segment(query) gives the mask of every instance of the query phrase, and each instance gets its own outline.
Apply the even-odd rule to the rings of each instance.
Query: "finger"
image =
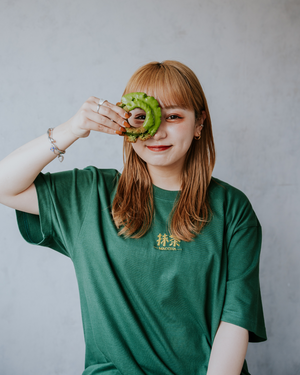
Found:
[[[105,102],[104,105],[111,109],[115,112],[117,113],[123,118],[127,119],[131,117],[131,113],[124,111],[124,109],[109,102]]]
[[[118,114],[124,119],[128,119],[131,115],[131,113],[124,111],[122,108],[107,101],[105,101],[100,107],[99,111],[100,113],[101,107],[107,107]],[[98,107],[99,101],[101,99],[99,99],[95,97],[90,97],[92,98],[87,99],[93,103],[93,107],[93,109],[94,107],[96,112]],[[94,105],[94,104],[96,104],[96,108]]]
[[[111,119],[115,122],[124,127],[129,127],[130,125],[126,122],[124,122],[124,119],[128,119],[131,115],[132,114],[125,111],[121,108],[113,104],[106,101],[101,105],[99,109],[98,108],[99,100],[99,99],[95,97],[92,97],[88,99],[88,101],[90,109],[96,113],[97,113],[101,114]]]
[[[122,133],[122,131],[120,131],[121,126],[116,130],[113,129],[109,127],[107,127],[103,124],[100,124],[91,120],[87,120],[85,124],[85,127],[89,130],[91,130],[105,133],[110,134],[117,134],[121,135]]]
[[[118,114],[111,109],[106,106],[102,105],[104,106],[101,106],[98,114],[102,116],[104,116],[113,121],[119,125],[125,127],[129,127],[129,125],[126,120],[118,115]]]
[[[110,128],[114,130],[119,130],[121,126],[123,128],[125,132],[124,126],[125,120],[121,119],[121,124],[119,123],[117,123],[111,119],[101,114],[93,112],[94,111],[89,111],[87,114],[87,118],[92,121],[100,125],[104,125],[106,127]]]

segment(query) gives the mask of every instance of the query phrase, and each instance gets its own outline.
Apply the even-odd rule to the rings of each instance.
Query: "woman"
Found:
[[[226,183],[211,177],[215,159],[214,146],[209,111],[203,91],[197,78],[189,68],[175,60],[161,63],[154,62],[141,67],[129,81],[124,93],[139,91],[155,97],[161,106],[162,122],[156,134],[144,142],[124,143],[125,161],[122,176],[115,170],[100,170],[94,167],[53,174],[41,174],[41,170],[79,138],[87,137],[91,130],[121,135],[130,115],[119,107],[95,97],[89,98],[73,118],[48,133],[53,149],[46,134],[18,149],[0,163],[0,202],[16,209],[20,231],[28,242],[50,247],[70,257],[73,261],[78,281],[86,346],[85,374],[167,374],[228,375],[249,374],[245,360],[248,341],[262,341],[266,339],[259,285],[258,269],[261,240],[261,228],[250,204],[244,194]],[[142,110],[134,109],[129,120],[133,126],[140,126],[145,118]]]

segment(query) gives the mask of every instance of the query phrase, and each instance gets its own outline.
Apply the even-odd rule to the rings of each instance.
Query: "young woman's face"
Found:
[[[185,109],[173,106],[175,107],[162,108],[162,121],[158,130],[154,136],[145,141],[137,140],[137,142],[132,144],[132,146],[137,154],[146,162],[148,166],[165,167],[178,167],[182,168],[185,160],[185,156],[193,140],[194,135],[199,135],[201,130],[200,122],[196,124],[195,114],[193,110]],[[132,115],[129,121],[133,126],[141,126],[145,118],[145,112],[138,108],[132,111]]]

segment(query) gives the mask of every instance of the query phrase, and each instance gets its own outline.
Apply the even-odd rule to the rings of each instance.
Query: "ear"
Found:
[[[196,121],[194,134],[197,138],[198,137],[201,135],[201,132],[203,128],[203,124],[206,118],[206,112],[204,111],[202,111],[202,113],[199,119],[197,120]]]
[[[200,137],[202,129],[203,129],[203,126],[200,121],[197,123],[196,124],[194,132],[194,136],[196,137]]]

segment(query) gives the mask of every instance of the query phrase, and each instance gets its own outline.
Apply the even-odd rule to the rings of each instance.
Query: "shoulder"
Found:
[[[99,169],[93,166],[89,166],[83,169],[74,169],[60,172],[52,173],[40,173],[36,179],[35,184],[37,188],[41,188],[46,185],[48,189],[57,191],[62,188],[65,191],[71,191],[76,190],[77,192],[81,190],[86,191],[91,189],[96,186],[101,187],[99,186],[105,187],[112,190],[117,184],[120,175],[118,171],[114,169]]]
[[[249,201],[246,195],[240,190],[233,186],[228,183],[214,177],[212,177],[209,187],[209,195],[212,197],[224,200],[224,199],[229,200],[233,200],[236,202],[244,203],[248,203]]]
[[[54,178],[58,180],[65,180],[69,179],[84,180],[98,179],[105,180],[112,180],[119,177],[120,173],[114,169],[99,169],[93,166],[89,166],[82,169],[75,168],[71,170],[64,171],[52,173],[48,172],[44,174],[42,172],[41,175],[50,178]]]
[[[227,223],[231,223],[235,227],[244,227],[259,226],[259,222],[254,211],[252,206],[248,198],[242,191],[231,185],[223,181],[213,177],[209,186],[208,192],[211,206],[213,213],[222,211]]]

